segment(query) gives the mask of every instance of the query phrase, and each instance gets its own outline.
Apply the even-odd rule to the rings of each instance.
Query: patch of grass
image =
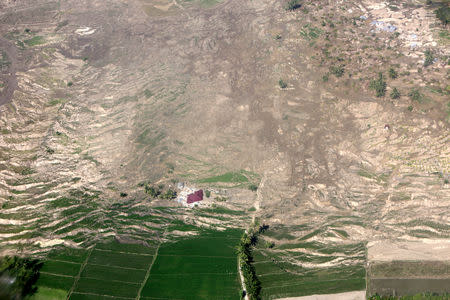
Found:
[[[434,56],[432,52],[430,51],[432,50],[426,50],[425,53],[424,67],[426,67],[432,64],[433,64],[434,60]]]
[[[214,176],[198,180],[199,183],[215,183],[219,182],[226,183],[244,183],[249,181],[247,177],[240,172],[229,172],[221,175],[215,176]]]
[[[76,285],[75,292],[86,293],[93,293],[101,295],[106,295],[118,297],[127,297],[134,298],[137,294],[140,287],[140,283],[128,283],[123,280],[119,283],[114,284],[114,283],[108,280],[103,280],[87,278],[80,278]]]
[[[304,27],[300,30],[300,34],[304,39],[309,40],[313,40],[318,38],[323,32],[324,31],[316,27],[309,25],[311,24],[307,24],[303,26]]]
[[[106,266],[114,266],[131,268],[140,269],[147,269],[151,262],[153,256],[143,256],[135,254],[128,254],[111,252],[94,250],[93,251],[89,259],[88,263],[91,263]]]
[[[53,99],[49,101],[47,105],[50,106],[54,106],[59,104],[63,104],[67,102],[67,101],[68,100],[64,99],[58,98],[60,99]]]
[[[27,299],[30,300],[64,300],[67,298],[68,292],[64,290],[59,289],[55,289],[42,286],[38,288],[37,293]]]
[[[411,100],[416,101],[420,103],[422,103],[424,100],[424,96],[420,91],[418,88],[413,88],[408,94]]]
[[[58,261],[53,261],[49,260],[49,261],[44,262],[41,272],[44,272],[58,274],[72,276],[76,276],[78,273],[81,266],[81,264],[77,263],[73,263]]]
[[[389,77],[392,79],[396,79],[398,77],[398,73],[397,72],[394,68],[390,68],[388,72],[389,73]]]
[[[29,39],[23,41],[26,45],[31,47],[34,46],[38,45],[43,44],[45,43],[45,39],[41,36],[35,36]]]

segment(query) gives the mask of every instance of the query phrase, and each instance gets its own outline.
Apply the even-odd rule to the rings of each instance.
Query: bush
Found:
[[[285,82],[281,79],[280,79],[278,83],[281,88],[283,89],[287,87],[287,83]]]
[[[249,185],[249,189],[254,192],[257,191],[258,187],[258,186],[254,184],[250,184],[252,185]]]
[[[209,190],[205,190],[205,195],[208,199],[210,197],[211,193]]]
[[[413,88],[408,94],[411,100],[419,102],[419,103],[423,101],[423,94],[417,88]]]
[[[300,2],[299,4],[299,0],[289,0],[286,7],[286,10],[293,11],[301,7]]]
[[[330,68],[330,72],[337,77],[342,77],[345,71],[344,66],[345,65],[340,65],[338,66],[331,66]]]
[[[393,79],[396,79],[398,76],[398,74],[396,70],[392,68],[390,68],[389,71],[389,77]]]
[[[127,193],[123,192],[121,192],[120,195],[120,197],[126,197],[129,195]]]
[[[425,52],[425,56],[424,67],[426,67],[432,64],[433,64],[434,58],[433,54],[430,50],[426,50]]]
[[[169,188],[165,193],[161,194],[161,198],[164,199],[168,200],[173,199],[175,199],[177,195],[177,193],[173,190]]]
[[[326,74],[322,76],[322,81],[324,82],[328,82],[329,78],[329,76],[330,75]]]
[[[73,82],[69,81],[67,84],[68,88],[69,87],[73,86]]]
[[[390,96],[392,99],[396,99],[400,98],[401,95],[397,88],[394,88],[391,93]]]
[[[387,85],[383,78],[383,76],[381,72],[378,75],[378,79],[372,80],[370,84],[370,88],[376,91],[376,97],[381,97],[385,96],[386,91],[386,87]]]

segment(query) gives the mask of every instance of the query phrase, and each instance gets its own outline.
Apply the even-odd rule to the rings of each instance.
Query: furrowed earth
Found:
[[[255,220],[268,225],[253,248],[253,265],[261,285],[261,299],[270,299],[351,292],[367,290],[382,293],[385,280],[419,279],[425,290],[430,279],[435,293],[449,292],[448,257],[438,251],[432,262],[425,263],[422,254],[429,245],[445,245],[450,237],[449,48],[448,26],[435,17],[435,9],[448,6],[448,1],[300,1],[297,9],[287,10],[287,1],[273,0],[112,0],[58,1],[36,0],[1,0],[0,13],[0,255],[34,256],[44,262],[33,299],[239,299],[242,290],[236,248],[242,235]],[[175,189],[178,181],[212,193],[196,208],[183,207],[173,200],[150,197],[147,186]],[[393,251],[393,244],[405,245],[406,253]],[[374,244],[378,255],[374,261],[368,253]],[[412,292],[399,281],[400,293]]]

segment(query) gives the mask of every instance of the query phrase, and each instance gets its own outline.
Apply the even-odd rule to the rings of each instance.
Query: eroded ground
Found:
[[[359,268],[364,261],[364,242],[390,239],[415,240],[448,238],[450,234],[448,208],[450,204],[449,173],[448,32],[433,15],[436,4],[428,6],[422,1],[395,2],[351,1],[305,1],[297,11],[285,11],[285,2],[270,0],[246,1],[149,1],[93,1],[2,1],[0,19],[1,76],[0,121],[0,242],[3,253],[46,250],[57,244],[86,245],[110,235],[123,235],[134,239],[161,238],[163,229],[156,224],[180,218],[189,224],[245,227],[254,215],[286,234],[268,240],[275,243],[276,256],[294,266],[327,268],[345,264]],[[170,185],[179,180],[194,182],[199,186],[225,188],[225,201],[209,202],[247,213],[242,216],[208,213],[205,217],[166,201],[151,201],[138,184],[142,182]],[[229,172],[242,172],[248,181],[214,183],[202,180]],[[378,98],[368,85],[382,71],[387,84],[386,96]],[[319,250],[324,246],[343,248],[324,260]],[[433,64],[424,67],[425,50],[433,51]],[[245,189],[252,181],[259,185],[256,194]],[[141,222],[142,215],[163,219],[153,222]],[[389,96],[394,87],[401,91],[398,100]],[[390,67],[398,73],[396,78],[388,77]],[[386,24],[397,27],[393,32],[384,30]],[[298,258],[306,255],[313,257],[311,263]]]

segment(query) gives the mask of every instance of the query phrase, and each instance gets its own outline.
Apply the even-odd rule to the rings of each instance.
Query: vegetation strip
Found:
[[[260,294],[261,288],[261,284],[259,280],[256,275],[256,271],[252,263],[253,262],[252,251],[258,240],[258,235],[263,232],[267,228],[264,226],[259,226],[256,220],[251,227],[243,234],[237,249],[239,265],[244,279],[244,284],[246,289],[245,293],[246,292],[250,300],[254,300],[261,299]]]
[[[72,294],[89,295],[105,297],[121,299],[133,299],[135,298],[123,297],[117,296],[105,295],[93,293],[87,292],[73,292]],[[69,297],[66,298],[69,299]]]
[[[98,248],[94,249],[97,251],[106,252],[116,253],[125,254],[135,255],[144,256],[153,256],[153,254],[139,253],[131,252],[115,251],[103,249],[99,249]]]
[[[93,248],[92,247],[89,251],[87,256],[85,260],[81,266],[79,271],[71,288],[68,294],[67,299],[70,299],[70,297],[72,294],[80,278],[81,274],[85,267],[93,250]]]

